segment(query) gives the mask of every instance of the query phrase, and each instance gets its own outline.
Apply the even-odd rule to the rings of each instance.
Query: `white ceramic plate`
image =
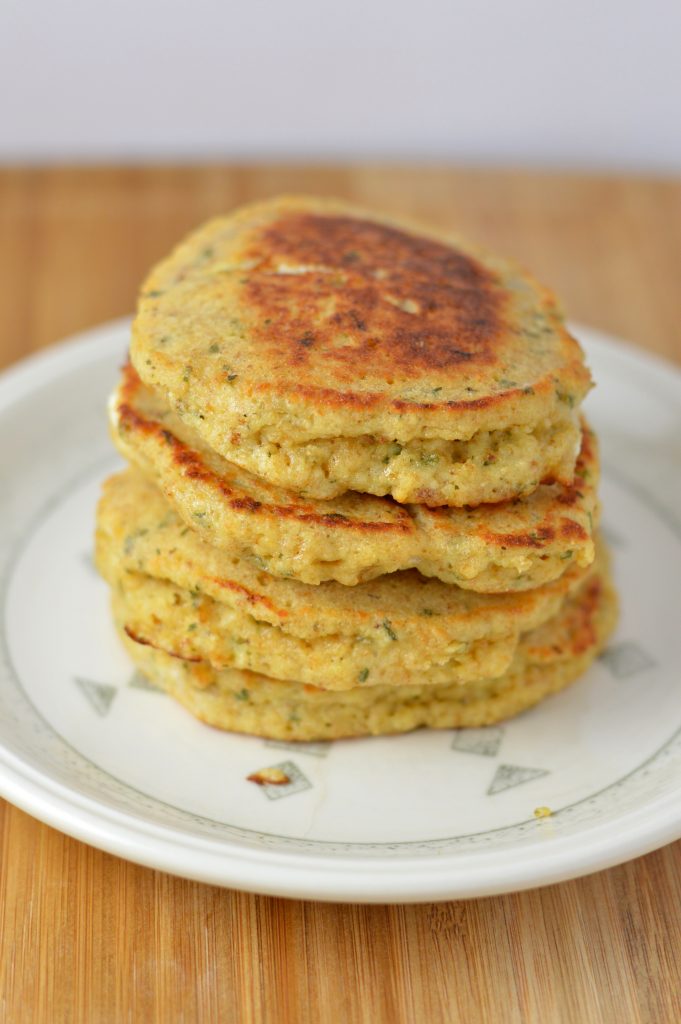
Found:
[[[415,901],[493,894],[559,881],[615,864],[681,836],[681,373],[588,329],[577,329],[599,385],[586,406],[601,439],[604,463],[603,502],[623,608],[620,629],[603,658],[573,687],[505,725],[481,730],[421,731],[402,737],[294,745],[231,735],[202,725],[134,672],[110,625],[106,588],[91,566],[94,508],[101,480],[119,464],[107,436],[105,401],[127,347],[128,322],[115,322],[27,362],[0,378],[0,585],[0,792],[38,818],[84,841],[140,863],[202,881],[271,894],[328,900]],[[280,764],[293,780],[287,787],[259,787],[245,780],[249,772]],[[550,807],[551,817],[535,819],[537,807]]]

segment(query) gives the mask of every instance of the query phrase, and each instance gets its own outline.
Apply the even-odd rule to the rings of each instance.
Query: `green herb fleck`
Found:
[[[368,677],[370,672],[369,668],[365,667],[359,672],[358,676],[358,680],[361,684],[366,681]]]
[[[148,529],[142,528],[133,532],[127,536],[124,541],[124,554],[127,555],[131,554],[137,540],[148,533]]]
[[[209,347],[208,351],[212,354],[216,354],[220,352],[221,350],[220,346],[218,343],[214,342]]]
[[[573,553],[572,549],[561,554],[560,557],[561,560],[565,560],[571,558],[573,554]]]
[[[185,365],[182,378],[184,382],[188,382],[192,373],[192,369],[191,365]]]
[[[439,455],[435,452],[422,452],[420,456],[420,462],[424,465],[431,466],[436,465],[439,461]]]
[[[387,619],[383,621],[382,625],[388,635],[392,641],[397,641],[397,635],[392,627],[391,622]]]
[[[240,701],[248,701],[250,696],[249,691],[244,688],[235,694],[235,698]]]
[[[421,610],[421,614],[428,617],[432,617],[435,614],[433,610],[429,608],[424,608]]]
[[[402,446],[396,442],[392,442],[389,447],[387,453],[383,459],[383,463],[386,464],[393,458],[400,454],[402,450]]]
[[[193,622],[188,625],[187,630],[189,632],[194,631],[198,628],[198,624],[197,622]]]

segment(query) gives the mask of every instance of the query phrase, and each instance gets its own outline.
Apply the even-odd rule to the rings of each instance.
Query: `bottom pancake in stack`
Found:
[[[406,731],[421,726],[446,728],[491,724],[526,709],[576,679],[600,651],[616,618],[616,603],[602,545],[589,569],[574,567],[557,580],[530,591],[495,595],[471,593],[411,571],[391,574],[351,588],[332,582],[315,586],[269,576],[238,557],[209,545],[179,519],[158,490],[137,472],[128,471],[108,480],[98,512],[97,563],[112,588],[115,620],[134,662],[145,675],[188,707],[196,716],[217,727],[280,739],[312,740]]]

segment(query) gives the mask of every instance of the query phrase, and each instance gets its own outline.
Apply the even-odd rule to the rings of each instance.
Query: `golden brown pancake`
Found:
[[[593,558],[593,530],[597,520],[598,453],[594,436],[583,422],[582,445],[572,486],[543,483],[532,494],[510,502],[464,509],[398,505],[394,500],[351,492],[329,501],[302,499],[292,491],[271,485],[217,455],[156,396],[142,382],[128,363],[110,405],[112,436],[121,453],[157,483],[180,516],[209,542],[249,560],[273,574],[315,584],[332,579],[349,586],[387,573],[411,568],[467,589],[485,592],[531,589],[557,578],[571,565],[587,566]]]
[[[341,694],[234,669],[215,670],[208,662],[190,662],[136,642],[118,624],[122,639],[136,665],[152,682],[179,700],[191,713],[213,726],[277,739],[298,740],[323,740],[343,737],[404,732],[422,726],[445,728],[485,726],[511,717],[570,684],[583,673],[603,647],[615,624],[618,604],[606,569],[602,567],[569,599],[555,618],[524,636],[507,671],[497,679],[468,684],[419,687],[358,686]]]
[[[314,587],[292,580],[280,580],[219,548],[208,545],[178,517],[157,489],[137,472],[128,471],[108,479],[99,507],[96,553],[98,567],[117,594],[117,609],[134,637],[187,658],[207,659],[218,665],[251,669],[276,678],[291,679],[330,689],[350,689],[359,683],[401,686],[416,680],[420,685],[454,680],[463,681],[500,675],[507,669],[520,636],[556,614],[567,596],[591,571],[574,567],[557,580],[529,591],[492,595],[473,593],[412,571],[393,574],[350,588],[331,581]]]
[[[591,384],[579,346],[565,328],[553,295],[522,271],[455,238],[335,202],[304,198],[283,198],[248,207],[201,227],[154,269],[144,286],[133,330],[131,357],[140,376],[217,454],[268,481],[314,498],[331,499],[350,489],[433,506],[502,501],[533,490],[548,478],[570,485],[580,438],[575,411]]]

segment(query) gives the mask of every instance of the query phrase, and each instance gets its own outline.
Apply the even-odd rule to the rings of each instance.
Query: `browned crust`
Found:
[[[258,261],[257,272],[243,284],[245,304],[256,313],[257,324],[267,322],[266,329],[256,325],[254,339],[258,345],[272,349],[282,364],[298,369],[322,352],[335,376],[352,380],[362,360],[370,359],[373,371],[389,376],[398,368],[410,374],[415,370],[447,369],[461,365],[490,365],[496,363],[496,347],[505,327],[503,316],[506,296],[492,272],[467,254],[436,241],[358,217],[290,211],[260,229],[244,257]],[[301,275],[278,274],[269,253],[299,265],[325,267],[324,272]],[[334,343],[340,332],[353,340],[351,345],[336,347]],[[330,316],[322,315],[330,300],[334,305]]]
[[[142,646],[147,646],[157,650],[161,651],[171,657],[179,659],[184,661],[196,663],[201,663],[203,659],[201,657],[188,655],[185,653],[179,653],[168,648],[153,642],[147,638],[142,636],[133,630],[128,624],[124,624],[122,628],[127,636],[134,642]]]
[[[577,657],[597,645],[598,639],[597,613],[604,590],[604,580],[600,575],[596,575],[587,582],[580,591],[578,601],[570,602],[564,614],[562,625],[564,641],[555,642],[550,645],[540,645],[532,644],[530,651],[532,657],[538,660],[542,660],[560,656]]]
[[[263,769],[246,776],[246,780],[261,786],[268,785],[285,785],[290,784],[291,780],[283,771],[278,775],[274,775],[273,770]]]
[[[209,468],[199,453],[192,449],[159,423],[143,416],[133,405],[142,383],[132,364],[128,362],[122,367],[122,379],[120,387],[120,400],[116,407],[119,421],[123,428],[148,436],[154,436],[164,441],[170,450],[171,459],[183,475],[189,479],[199,480],[219,492],[232,509],[256,514],[264,509],[262,503],[237,492],[221,476]],[[394,519],[389,521],[368,521],[335,513],[317,513],[308,505],[300,504],[291,491],[291,504],[285,505],[268,503],[264,510],[268,516],[318,524],[327,527],[353,529],[369,534],[386,533],[411,533],[415,530],[412,518],[405,509],[389,498],[382,499],[390,504]]]
[[[296,371],[322,359],[337,387],[306,385],[298,378],[295,396],[325,407],[370,409],[380,405],[399,412],[486,410],[515,400],[525,392],[515,385],[496,393],[463,399],[419,400],[399,397],[386,401],[385,393],[354,390],[357,368],[369,364],[372,374],[388,381],[397,373],[412,380],[465,366],[467,374],[479,367],[488,370],[501,362],[499,355],[508,332],[508,292],[497,275],[474,257],[442,242],[361,217],[288,211],[259,230],[244,253],[244,259],[256,263],[255,271],[243,282],[243,306],[248,309],[252,342],[272,354],[278,365]],[[277,274],[273,255],[299,265],[324,267],[323,273]],[[288,383],[262,380],[252,386],[255,393],[289,393]],[[535,392],[550,394],[556,386],[552,374],[532,384]],[[555,303],[549,290],[539,287],[540,300],[545,309],[553,311]],[[581,359],[573,358],[572,370],[584,374]],[[348,341],[338,346],[339,333]],[[574,340],[561,328],[565,340]]]
[[[207,577],[212,582],[221,588],[226,589],[244,596],[249,604],[254,605],[258,604],[262,605],[281,618],[288,618],[289,612],[279,607],[269,599],[263,595],[255,593],[244,586],[234,581],[219,577]]]
[[[567,517],[562,517],[557,525],[539,525],[531,531],[519,533],[514,532],[501,534],[481,528],[477,534],[489,543],[500,544],[507,547],[520,547],[540,549],[551,543],[559,536],[568,541],[583,543],[589,541],[589,534],[579,523]],[[596,457],[593,435],[582,419],[582,441],[575,469],[575,479],[571,486],[561,485],[562,491],[557,496],[557,500],[561,505],[569,507],[575,504],[584,497],[578,486],[581,474],[586,473]],[[541,483],[551,483],[550,479]]]

